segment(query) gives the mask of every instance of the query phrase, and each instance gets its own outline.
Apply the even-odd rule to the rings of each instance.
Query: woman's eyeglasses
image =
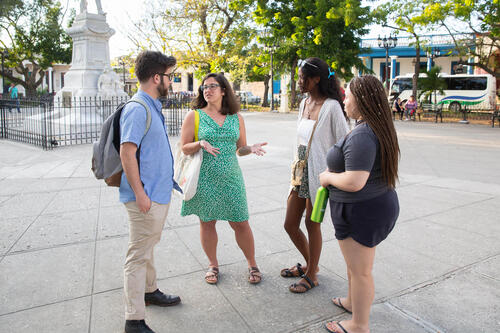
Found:
[[[316,68],[320,68],[318,66],[309,62],[305,60],[298,60],[298,67],[301,68],[307,64],[308,65],[312,66]]]
[[[219,87],[221,86],[218,84],[210,84],[208,85],[204,85],[200,86],[201,91],[208,90],[214,90]]]

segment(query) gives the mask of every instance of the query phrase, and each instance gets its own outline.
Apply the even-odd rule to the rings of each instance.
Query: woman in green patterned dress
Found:
[[[198,92],[198,96],[193,102],[193,110],[186,115],[181,132],[181,143],[184,154],[192,154],[203,148],[203,160],[200,171],[196,195],[188,201],[182,202],[181,216],[196,215],[200,218],[200,233],[201,243],[209,261],[209,267],[204,280],[211,285],[217,283],[219,271],[216,252],[218,238],[216,228],[216,220],[227,220],[235,233],[236,241],[247,259],[249,272],[248,281],[253,284],[260,283],[261,275],[255,260],[254,241],[252,231],[248,222],[248,211],[245,187],[242,174],[236,156],[243,156],[253,153],[260,156],[266,152],[261,148],[268,143],[259,143],[249,146],[246,142],[246,133],[243,117],[238,113],[239,106],[234,94],[226,78],[221,74],[210,73],[204,78]],[[198,141],[194,141],[195,135],[195,109],[199,114]]]

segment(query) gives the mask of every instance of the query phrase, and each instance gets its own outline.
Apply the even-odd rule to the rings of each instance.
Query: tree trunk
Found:
[[[292,63],[290,77],[290,92],[291,90],[290,97],[290,103],[291,109],[294,109],[297,104],[296,89],[295,73],[297,64],[297,59],[293,59],[295,60]]]
[[[417,93],[418,87],[417,87],[420,69],[420,46],[418,36],[415,35],[416,39],[416,44],[415,46],[416,50],[415,65],[413,78],[412,83],[412,94],[418,102],[418,98]]]
[[[263,107],[267,107],[269,106],[268,99],[269,87],[270,75],[266,75],[264,80],[264,84],[265,88],[261,106]]]

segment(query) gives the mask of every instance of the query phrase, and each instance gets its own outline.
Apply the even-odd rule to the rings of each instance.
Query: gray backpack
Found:
[[[97,179],[104,179],[108,186],[119,187],[121,182],[121,178],[123,171],[120,156],[120,119],[123,108],[129,103],[134,102],[141,104],[146,109],[147,113],[146,128],[143,137],[147,134],[151,124],[151,112],[147,104],[136,96],[125,103],[121,103],[117,108],[104,122],[101,131],[100,139],[93,144],[92,171]],[[138,164],[140,161],[140,144],[136,154]]]

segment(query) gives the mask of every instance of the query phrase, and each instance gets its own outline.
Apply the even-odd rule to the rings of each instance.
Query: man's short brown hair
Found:
[[[167,69],[176,65],[176,59],[172,56],[168,56],[158,51],[151,51],[147,50],[141,52],[137,57],[135,63],[135,73],[140,83],[141,82],[145,82],[151,77],[158,73],[164,73]]]

